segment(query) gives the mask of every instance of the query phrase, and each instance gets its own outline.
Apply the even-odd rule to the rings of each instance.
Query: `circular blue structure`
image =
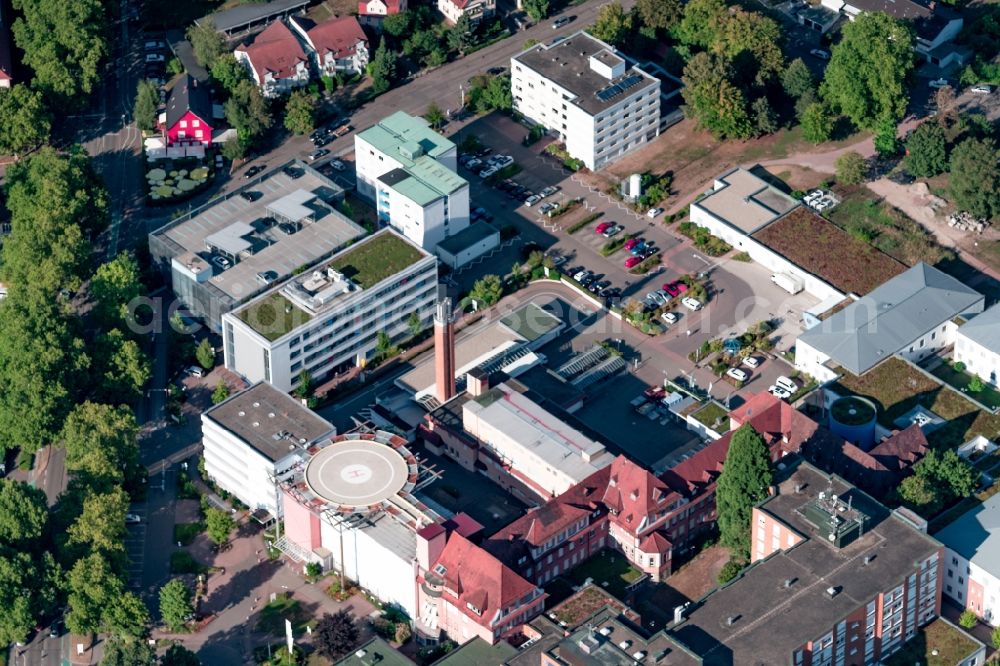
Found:
[[[866,451],[870,450],[875,445],[875,431],[877,415],[877,407],[871,400],[858,396],[840,397],[832,403],[829,410],[829,427],[831,431]]]

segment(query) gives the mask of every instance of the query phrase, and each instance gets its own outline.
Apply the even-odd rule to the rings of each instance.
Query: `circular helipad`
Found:
[[[401,454],[391,447],[375,441],[349,439],[329,444],[308,461],[305,471],[305,480],[312,492],[328,501],[339,505],[363,507],[375,504],[397,494],[403,489],[408,477],[408,466]]]

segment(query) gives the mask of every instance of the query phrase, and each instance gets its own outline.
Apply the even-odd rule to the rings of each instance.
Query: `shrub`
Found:
[[[733,255],[732,259],[739,262],[743,262],[748,263],[752,261],[751,256],[746,252],[740,252]]]
[[[997,627],[992,630],[991,635],[991,642],[992,646],[996,648],[1000,648],[1000,627]]]
[[[603,215],[603,212],[596,212],[585,217],[576,223],[575,223],[566,229],[568,234],[573,234],[581,230],[591,223],[593,222]]]
[[[954,370],[958,372],[964,372],[966,367],[965,363],[961,361],[956,361],[953,365]]]
[[[205,568],[197,562],[190,553],[183,551],[176,551],[170,554],[170,573],[175,574],[194,574],[201,573]]]
[[[968,384],[968,390],[977,393],[983,391],[985,387],[983,380],[977,375],[973,375]]]
[[[731,559],[723,565],[717,577],[717,581],[721,586],[736,578],[742,570],[745,564],[735,559]]]
[[[959,618],[959,625],[966,629],[972,629],[978,622],[978,616],[970,609],[966,609],[961,614]]]

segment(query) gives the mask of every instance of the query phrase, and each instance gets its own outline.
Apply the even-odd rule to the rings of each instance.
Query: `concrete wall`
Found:
[[[967,372],[978,375],[984,381],[996,386],[1000,380],[1000,353],[984,346],[967,338],[959,331],[957,332],[953,356],[955,361],[959,361],[965,364]]]
[[[442,262],[454,269],[462,266],[482,255],[500,246],[500,239],[498,231],[477,243],[463,249],[456,254],[452,254],[439,247],[436,251]]]

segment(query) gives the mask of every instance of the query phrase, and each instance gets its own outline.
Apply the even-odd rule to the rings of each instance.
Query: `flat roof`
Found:
[[[193,254],[208,260],[207,240],[237,224],[246,234],[240,237],[250,247],[239,249],[243,256],[230,268],[223,270],[213,264],[209,265],[215,273],[208,282],[235,300],[240,301],[259,291],[263,285],[256,274],[273,270],[276,282],[288,277],[296,270],[313,264],[366,233],[362,227],[327,204],[343,196],[343,189],[312,168],[297,161],[290,163],[303,174],[295,180],[283,172],[284,165],[269,171],[229,194],[167,224],[150,235],[165,241],[174,251],[172,257]],[[268,208],[288,195],[300,191],[310,192],[316,198],[312,205],[313,221],[303,224],[298,231],[288,235],[274,224]],[[250,202],[237,195],[245,191],[259,192],[262,196],[256,201]]]
[[[463,230],[446,238],[437,245],[437,249],[445,251],[452,255],[457,255],[468,247],[475,245],[492,236],[498,236],[499,232],[496,228],[484,221],[473,222]]]
[[[798,339],[824,354],[853,374],[859,375],[895,354],[937,326],[981,305],[984,296],[945,273],[922,262],[889,280],[866,295],[800,335]]]
[[[857,239],[836,225],[803,206],[799,206],[754,233],[754,238],[808,273],[814,275],[843,293],[863,295],[906,270],[906,266],[863,240]]]
[[[707,663],[753,664],[790,662],[792,651],[824,634],[851,613],[863,608],[878,594],[898,586],[928,558],[939,551],[940,544],[840,478],[827,474],[791,455],[781,460],[786,467],[776,474],[777,494],[759,504],[759,509],[781,521],[806,540],[753,565],[734,582],[694,603],[687,619],[669,632]],[[824,539],[815,524],[808,519],[807,505],[816,503],[819,493],[832,494],[869,518],[862,535],[839,548]],[[840,590],[832,597],[826,592],[830,586]],[[865,555],[876,555],[866,564]]]
[[[491,645],[479,637],[475,637],[450,652],[439,660],[433,662],[433,666],[479,666],[503,664],[506,660],[517,655],[519,651],[507,642],[503,640]]]
[[[241,253],[252,248],[252,244],[248,238],[254,232],[254,228],[243,222],[234,222],[223,229],[206,237],[205,241],[206,245],[220,250],[232,256],[237,256]]]
[[[350,280],[363,289],[370,288],[383,280],[408,268],[422,259],[431,255],[391,229],[386,229],[339,253],[329,262],[329,266],[341,272]]]
[[[290,450],[312,443],[335,432],[334,426],[288,394],[278,390],[269,384],[261,382],[234,395],[205,411],[203,415],[238,437],[272,462],[277,462],[289,454]]]
[[[412,666],[416,663],[396,650],[387,642],[379,636],[375,637],[359,647],[336,663],[335,666],[371,666],[375,663],[379,666]]]
[[[738,167],[716,178],[713,184],[713,190],[693,204],[703,209],[730,226],[746,234],[751,234],[799,206],[799,202],[744,167]]]
[[[407,462],[399,452],[390,446],[369,440],[355,439],[343,439],[325,447],[310,458],[305,469],[305,480],[312,492],[324,500],[344,507],[366,507],[383,501],[401,491],[406,484],[409,473]]]
[[[507,384],[502,383],[466,402],[463,407],[463,417],[466,431],[471,431],[470,422],[484,424],[502,433],[514,444],[529,453],[533,454],[553,468],[578,481],[583,479],[612,462],[613,457],[603,444],[588,437]]]
[[[531,301],[524,306],[503,316],[499,322],[530,343],[535,341],[564,326],[561,319]]]
[[[398,160],[406,167],[412,167],[421,154],[433,158],[437,158],[456,147],[454,143],[431,128],[429,122],[423,118],[410,115],[402,111],[397,111],[357,134],[357,138],[370,144],[381,152]]]
[[[310,191],[300,188],[275,201],[268,206],[268,211],[274,215],[289,221],[298,222],[310,217],[315,210],[305,205],[317,197]]]
[[[996,577],[1000,577],[1000,495],[993,495],[982,503],[963,514],[933,536],[946,546],[968,560],[975,563]]]
[[[269,2],[244,4],[206,16],[196,20],[199,25],[207,18],[211,18],[217,30],[222,31],[229,31],[238,27],[274,16],[278,16],[308,6],[311,0],[272,0]]]
[[[974,637],[943,618],[939,617],[917,630],[917,637],[904,643],[900,650],[881,661],[886,666],[912,666],[917,663],[927,666],[951,666],[968,663],[967,660],[981,650],[985,651],[985,645]]]
[[[572,103],[592,116],[613,106],[629,95],[652,88],[659,90],[660,81],[636,66],[626,67],[622,75],[610,80],[593,69],[590,62],[591,57],[596,55],[598,60],[610,66],[624,60],[616,53],[613,47],[581,30],[554,44],[537,44],[514,56],[513,61],[529,68],[574,95]]]

